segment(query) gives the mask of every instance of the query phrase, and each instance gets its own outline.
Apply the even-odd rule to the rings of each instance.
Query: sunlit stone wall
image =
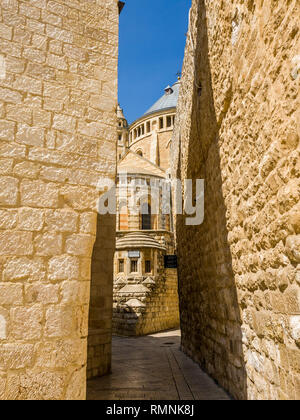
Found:
[[[300,71],[299,44],[299,0],[200,1],[194,0],[192,6],[173,143],[173,176],[184,178],[205,178],[205,217],[202,226],[186,226],[179,216],[176,223],[179,266],[179,288],[183,349],[237,399],[300,399],[300,288],[299,265],[300,261],[299,154],[299,93]]]
[[[89,301],[90,297],[91,265],[93,270],[90,328],[106,335],[106,354],[97,359],[98,367],[109,368],[112,295],[112,274],[115,222],[114,218],[97,218],[96,205],[99,193],[96,187],[99,177],[115,178],[116,145],[117,65],[118,43],[118,2],[114,0],[1,0],[0,5],[0,273],[0,399],[84,399],[85,394]],[[100,310],[95,316],[95,308]]]

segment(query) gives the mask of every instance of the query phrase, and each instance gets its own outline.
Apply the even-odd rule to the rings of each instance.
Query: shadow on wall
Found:
[[[116,226],[116,216],[111,214],[103,215],[97,214],[97,222],[96,237],[92,255],[91,270],[91,278],[89,318],[88,352],[87,373],[87,379],[99,376],[109,373],[111,369],[111,349],[112,327],[113,286],[113,259],[115,250]]]
[[[213,96],[208,48],[207,25],[204,2],[199,0],[198,9],[200,22],[198,22],[197,45],[201,46],[197,51],[195,59],[195,74],[196,82],[193,87],[193,95],[191,125],[189,137],[186,141],[188,143],[186,169],[187,173],[181,173],[181,177],[193,179],[201,178],[205,180],[205,219],[201,226],[186,226],[183,219],[178,217],[176,223],[179,266],[179,289],[182,336],[182,349],[236,399],[247,399],[247,380],[242,348],[242,337],[240,311],[234,277],[230,247],[227,240],[228,235],[225,204],[222,189],[219,135]]]

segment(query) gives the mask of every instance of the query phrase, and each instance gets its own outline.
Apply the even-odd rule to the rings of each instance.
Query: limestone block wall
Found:
[[[162,231],[147,231],[147,235],[158,241],[161,245],[165,247],[164,251],[156,249],[144,248],[140,249],[141,256],[138,262],[138,273],[130,273],[130,261],[128,257],[128,250],[117,251],[115,255],[114,289],[113,298],[113,333],[118,335],[133,336],[139,336],[179,327],[179,306],[177,269],[164,269],[164,254],[174,254],[174,236],[172,232]],[[146,273],[144,269],[144,258],[151,260],[152,269],[150,273]],[[123,259],[125,268],[123,273],[118,272],[118,265],[119,257]],[[124,233],[117,232],[117,238],[123,237]]]
[[[112,304],[112,269],[107,268],[113,260],[115,220],[97,218],[96,205],[100,193],[96,187],[99,177],[115,177],[116,145],[117,64],[118,42],[118,5],[116,0],[1,0],[0,5],[0,289],[0,399],[84,399],[85,394],[89,301],[91,287],[92,297],[90,324],[91,329],[99,328],[106,333],[107,355],[98,361],[99,366],[108,364],[111,325],[108,320]],[[91,279],[91,271],[96,264],[100,271]],[[100,307],[100,313],[95,317],[93,310]]]
[[[179,287],[183,349],[237,399],[300,399],[300,321],[299,242],[300,238],[299,177],[299,2],[282,0],[216,1],[193,0],[192,5],[172,151],[173,177],[205,179],[205,220],[201,226],[185,226],[183,218],[177,217],[176,224],[179,265]]]
[[[146,310],[139,327],[139,334],[143,334],[143,335],[166,330],[174,328],[178,328],[180,323],[179,318],[178,284],[177,269],[165,269],[163,275],[157,279],[156,284],[152,289],[151,285],[148,286],[152,292],[149,297],[145,302],[146,306]]]
[[[109,334],[105,334],[101,329],[89,329],[88,342],[87,369],[87,379],[101,376],[110,372],[111,366],[111,358],[112,354],[111,345],[111,327]]]
[[[131,277],[119,276],[115,278],[114,287],[113,334],[124,336],[140,336],[179,327],[178,283],[177,280],[177,269],[163,269],[162,264],[162,257],[158,261],[158,274],[155,276],[133,276]]]

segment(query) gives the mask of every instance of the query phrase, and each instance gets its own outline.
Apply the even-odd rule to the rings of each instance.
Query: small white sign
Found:
[[[140,258],[140,251],[128,251],[128,257],[131,258]]]

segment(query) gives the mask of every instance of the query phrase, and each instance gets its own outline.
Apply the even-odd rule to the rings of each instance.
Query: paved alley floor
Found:
[[[113,337],[113,346],[112,374],[88,381],[87,400],[229,400],[228,395],[188,357],[180,349],[180,330],[175,330],[137,338]]]

